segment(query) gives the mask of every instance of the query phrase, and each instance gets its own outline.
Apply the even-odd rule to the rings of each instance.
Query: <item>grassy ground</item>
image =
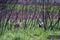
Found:
[[[25,30],[23,26],[15,29],[13,27],[13,22],[11,21],[9,21],[6,27],[6,29],[4,26],[6,22],[5,21],[1,22],[2,28],[0,28],[0,40],[50,40],[46,37],[48,37],[48,35],[53,34],[57,34],[55,35],[60,34],[60,31],[54,31],[47,29],[46,32],[43,28],[39,28],[38,24],[34,21],[29,21],[27,20],[26,24],[27,22],[27,28]],[[22,6],[24,5],[19,5],[17,4],[14,8],[14,9],[23,10],[21,9],[25,10],[27,7],[27,10],[35,10],[36,7],[36,10],[41,11],[39,10],[44,10],[43,7],[42,6],[35,6],[37,7],[30,5],[25,6],[27,5]],[[60,9],[57,9],[60,7],[56,6],[51,6],[53,7],[49,7],[48,10],[52,11],[56,11]],[[7,7],[5,8],[12,9],[13,5],[7,5]],[[50,23],[49,20],[47,25],[48,27]],[[46,10],[47,8],[48,7],[44,7]],[[58,26],[57,24],[56,28],[57,30],[57,25]],[[60,28],[60,24],[59,27],[58,28]],[[56,21],[55,20],[55,22],[56,22]]]
[[[25,30],[23,26],[20,27],[15,29],[13,28],[13,22],[12,21],[8,21],[8,23],[5,29],[3,24],[5,24],[5,22],[2,22],[2,25],[3,29],[0,28],[0,40],[50,40],[46,37],[48,37],[48,35],[52,34],[59,35],[60,33],[60,31],[54,31],[47,29],[46,32],[43,28],[39,28],[38,24],[34,21],[28,21],[27,19],[26,24],[27,22],[27,28]],[[11,29],[9,28],[11,27]],[[34,25],[34,26],[33,27],[33,25]],[[11,26],[11,25],[12,25],[12,26]]]
[[[35,28],[29,29],[24,30],[23,28],[18,28],[20,29],[17,29],[5,30],[3,35],[1,37],[0,35],[0,40],[50,40],[46,37],[48,37],[48,35],[53,34],[57,34],[55,35],[60,34],[60,31],[53,31],[49,30],[45,31],[43,29],[37,28],[33,29]]]

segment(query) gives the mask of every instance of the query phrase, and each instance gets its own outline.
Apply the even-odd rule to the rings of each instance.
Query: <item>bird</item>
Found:
[[[39,25],[39,27],[43,28],[44,26],[44,22],[40,22]]]
[[[14,24],[14,28],[18,28],[22,26],[23,22],[19,22],[19,21],[15,23]]]

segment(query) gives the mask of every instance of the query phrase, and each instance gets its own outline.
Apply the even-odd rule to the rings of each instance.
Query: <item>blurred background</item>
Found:
[[[60,32],[60,0],[0,0],[0,33],[1,37],[0,35],[0,40],[50,40],[46,37],[48,37],[48,35],[53,34],[57,35],[56,34],[58,35]]]

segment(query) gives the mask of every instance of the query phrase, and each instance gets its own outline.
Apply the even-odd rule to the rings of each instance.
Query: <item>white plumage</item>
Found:
[[[44,27],[44,23],[42,21],[40,24],[39,22],[39,27]]]

